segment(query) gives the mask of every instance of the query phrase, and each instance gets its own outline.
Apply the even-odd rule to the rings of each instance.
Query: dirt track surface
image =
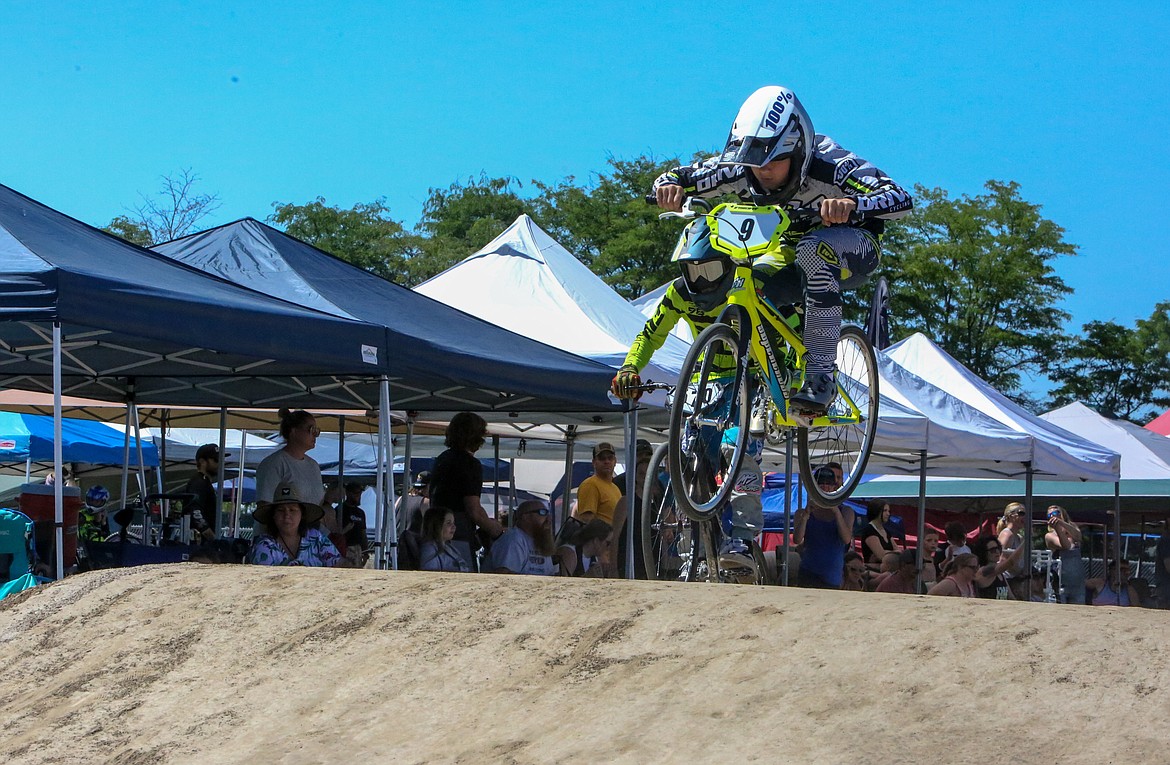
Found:
[[[0,761],[8,763],[384,763],[693,763],[750,761],[808,763],[1164,763],[1170,760],[1170,612],[713,585],[223,566],[185,564],[85,574],[0,602]]]

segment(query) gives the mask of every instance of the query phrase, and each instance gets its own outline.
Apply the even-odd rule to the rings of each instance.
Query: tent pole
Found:
[[[140,494],[144,501],[147,493],[147,484],[145,471],[144,456],[142,442],[142,432],[140,416],[136,404],[132,404],[134,421],[138,472],[137,472]]]
[[[241,446],[237,461],[237,475],[232,496],[232,508],[230,516],[228,532],[233,539],[237,537],[242,504],[242,496],[244,489],[244,485],[246,457],[246,446],[248,431],[243,428],[240,433]],[[222,478],[219,484],[219,491],[217,507],[222,513],[222,492],[224,485]],[[226,476],[226,469],[221,463],[220,476]]]
[[[1032,558],[1033,554],[1032,544],[1033,528],[1033,506],[1034,472],[1031,460],[1025,463],[1026,468],[1025,505],[1025,533],[1023,543],[1025,547],[1025,562],[1030,576],[1033,564]]]
[[[345,522],[344,516],[345,494],[345,451],[346,421],[345,415],[339,415],[338,420],[338,464],[336,485],[340,493],[340,504],[333,509],[337,520],[339,531],[344,530]]]
[[[1121,581],[1121,561],[1123,554],[1123,549],[1121,533],[1120,485],[1120,481],[1115,481],[1114,486],[1114,530],[1117,547],[1117,553],[1115,563],[1117,573],[1118,591],[1117,596],[1119,605],[1123,590],[1127,586],[1127,582]],[[1141,605],[1131,603],[1131,607]]]
[[[219,437],[218,441],[220,458],[217,470],[217,476],[216,480],[220,490],[213,519],[204,519],[211,521],[217,537],[220,535],[223,521],[222,494],[226,476],[226,465],[223,456],[226,452],[227,408],[221,406],[220,412]],[[246,447],[246,441],[242,436],[240,446],[240,461],[241,469],[244,462]],[[236,492],[237,496],[242,493],[243,488],[237,480]]]
[[[573,461],[574,444],[576,437],[576,425],[569,425],[566,429],[566,449],[564,481],[561,500],[562,504],[556,531],[560,529],[568,519],[570,510],[570,500],[572,483]]]
[[[916,526],[917,540],[917,548],[916,563],[917,569],[916,592],[923,592],[922,572],[924,564],[922,549],[922,540],[925,535],[925,523],[927,480],[927,453],[924,449],[919,452],[919,460],[920,464],[919,473],[918,517]]]
[[[130,448],[134,395],[134,386],[132,382],[127,387],[127,393],[126,416],[124,426],[124,442],[121,478],[121,499],[123,508],[127,505],[128,497],[128,468],[130,456]],[[149,544],[149,536],[146,528],[149,515],[149,509],[143,506],[144,543]]]
[[[388,472],[386,483],[386,494],[385,507],[388,513],[388,521],[385,525],[384,531],[388,541],[390,567],[396,571],[398,567],[398,557],[397,552],[398,540],[396,510],[394,506],[395,500],[395,492],[392,477],[392,472]],[[383,376],[381,380],[380,401],[380,428],[388,463],[392,468],[393,456],[393,448],[390,436],[391,428],[391,421],[389,383],[387,376]]]
[[[31,465],[32,463],[31,450],[26,460],[25,483],[29,483],[31,480]]]
[[[418,413],[414,411],[406,411],[406,440],[404,448],[403,496],[407,495],[413,487],[413,473],[412,469],[413,451],[413,441],[416,418]],[[398,521],[408,525],[414,520],[410,517]],[[403,499],[402,505],[404,510],[407,504]]]
[[[792,488],[791,484],[792,474],[793,439],[792,429],[788,427],[785,431],[785,472],[784,507],[785,521],[783,550],[782,575],[782,586],[790,586],[790,569],[789,564],[791,547],[792,525]]]
[[[382,419],[381,412],[379,412],[376,454],[376,461],[375,490],[376,494],[375,517],[375,537],[373,555],[376,569],[381,570],[385,569],[383,540],[385,497],[384,489],[386,456],[382,428]]]
[[[55,525],[54,530],[56,579],[61,580],[64,575],[64,535],[63,492],[64,485],[62,439],[62,403],[61,399],[62,387],[62,346],[61,327],[60,322],[53,322],[53,347],[52,352],[54,401],[53,406],[54,450],[54,515]]]
[[[498,520],[500,516],[499,510],[500,488],[500,439],[498,434],[493,434],[492,438],[493,444],[493,458],[494,462],[493,467],[494,489],[494,510],[493,517]]]
[[[637,407],[631,407],[625,414],[625,454],[626,462],[625,469],[627,493],[625,497],[626,511],[626,526],[623,531],[626,541],[626,555],[623,564],[625,579],[635,579],[634,564],[635,524],[639,522],[635,517],[636,487],[631,483],[636,483],[637,479],[636,471],[637,463],[636,445],[637,439]]]

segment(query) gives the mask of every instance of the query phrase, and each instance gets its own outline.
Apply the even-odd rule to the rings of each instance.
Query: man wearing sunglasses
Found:
[[[550,513],[546,504],[540,500],[526,500],[511,513],[509,529],[492,544],[488,570],[494,573],[540,575],[551,575],[555,572],[552,557],[555,548]]]

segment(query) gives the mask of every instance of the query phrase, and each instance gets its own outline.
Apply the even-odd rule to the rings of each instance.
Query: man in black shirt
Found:
[[[219,502],[213,483],[219,470],[220,456],[218,444],[206,444],[199,447],[196,453],[196,463],[197,473],[189,479],[183,491],[196,497],[188,503],[191,520],[191,528],[202,538],[195,541],[207,541],[215,539],[216,531],[213,527]]]
[[[342,507],[341,517],[342,531],[345,537],[347,549],[346,557],[358,566],[364,565],[366,557],[367,537],[366,515],[359,502],[366,486],[358,482],[346,482],[345,487],[345,497]]]

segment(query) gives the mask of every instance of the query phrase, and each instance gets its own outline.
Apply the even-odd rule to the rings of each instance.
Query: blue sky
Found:
[[[765,84],[788,84],[800,95],[818,128],[904,183],[943,187],[953,194],[978,193],[986,179],[1011,180],[1080,246],[1080,256],[1059,260],[1061,276],[1077,292],[1066,301],[1075,328],[1094,318],[1132,324],[1170,296],[1169,214],[1164,203],[1170,129],[1167,7],[1073,3],[854,3],[715,6],[697,3],[646,4],[249,2],[33,3],[0,0],[0,182],[83,220],[101,226],[158,188],[161,175],[191,167],[224,205],[206,225],[270,215],[273,201],[302,203],[318,196],[343,207],[385,196],[395,218],[413,224],[429,189],[481,172],[547,181],[604,170],[607,156],[672,155],[720,146],[745,95]]]

